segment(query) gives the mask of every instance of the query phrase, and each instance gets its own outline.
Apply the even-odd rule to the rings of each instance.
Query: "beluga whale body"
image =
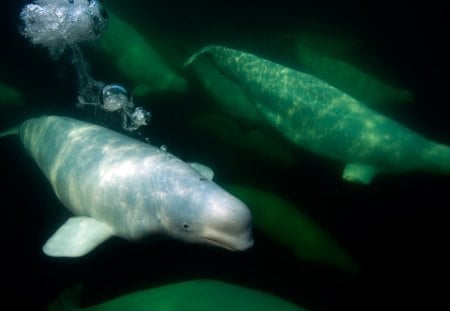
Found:
[[[224,190],[212,181],[212,170],[207,174],[202,174],[202,165],[190,165],[164,150],[120,134],[105,128],[66,117],[46,116],[25,121],[18,127],[0,135],[0,137],[17,133],[25,148],[49,180],[58,198],[75,216],[68,219],[44,245],[43,250],[48,256],[76,257],[84,255],[111,236],[117,236],[130,240],[137,240],[153,234],[166,235],[182,241],[215,245],[231,250],[244,250],[250,247],[253,242],[251,231],[251,213],[245,204]]]
[[[289,140],[295,144],[314,153],[347,163],[342,177],[349,181],[369,184],[377,173],[399,173],[418,170],[434,173],[450,174],[450,147],[429,140],[400,124],[369,108],[352,97],[314,76],[300,72],[248,53],[220,46],[210,45],[200,50],[189,58],[183,66],[188,65],[201,55],[205,53],[211,56],[216,66],[226,75],[238,83],[268,123],[280,132]]]

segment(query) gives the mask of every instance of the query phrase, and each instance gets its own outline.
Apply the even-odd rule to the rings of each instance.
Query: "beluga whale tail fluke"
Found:
[[[19,134],[19,128],[17,127],[12,127],[14,128],[7,129],[7,130],[0,133],[0,138],[7,136]]]
[[[69,218],[44,245],[43,250],[46,255],[58,257],[77,257],[85,255],[108,238],[115,236],[134,241],[155,234],[168,236],[186,242],[208,244],[235,251],[243,251],[252,246],[252,215],[245,204],[212,181],[213,171],[199,164],[191,165],[182,161],[162,148],[158,148],[96,125],[69,118],[56,116],[46,116],[25,121],[18,127],[0,134],[0,137],[17,133],[24,147],[46,176],[59,200],[74,216]]]
[[[201,49],[190,57],[183,65],[187,66],[202,54],[206,54],[210,56],[218,69],[241,87],[253,104],[268,123],[290,141],[300,147],[316,154],[346,163],[342,178],[348,181],[365,184],[369,184],[375,175],[381,173],[402,173],[412,171],[422,171],[438,174],[450,174],[450,147],[431,141],[393,120],[373,110],[347,94],[316,77],[284,66],[251,54],[221,46],[211,45]]]
[[[201,55],[215,49],[216,47],[220,47],[218,46],[211,45],[207,46],[204,46],[206,47],[202,48],[196,52],[191,56],[184,62],[182,67],[184,68],[188,66],[193,62]]]

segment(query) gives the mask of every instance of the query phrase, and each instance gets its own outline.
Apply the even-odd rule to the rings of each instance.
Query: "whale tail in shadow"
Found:
[[[184,62],[182,67],[183,69],[188,66],[197,59],[200,55],[210,51],[212,49],[218,46],[208,45],[210,46],[206,46],[196,52]]]
[[[13,135],[17,135],[19,133],[19,129],[18,127],[15,127],[8,129],[0,133],[0,138],[3,137]]]

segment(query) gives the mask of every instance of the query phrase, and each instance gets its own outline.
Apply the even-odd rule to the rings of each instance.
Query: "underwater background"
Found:
[[[206,164],[215,171],[215,181],[246,202],[271,202],[274,212],[266,217],[279,223],[272,231],[254,225],[255,244],[250,250],[237,253],[211,247],[168,240],[133,243],[117,238],[109,240],[84,257],[72,259],[46,257],[40,249],[48,238],[70,215],[55,196],[46,178],[27,154],[16,137],[4,138],[0,141],[2,282],[1,298],[4,305],[16,309],[45,310],[64,289],[83,283],[85,290],[84,303],[88,305],[106,301],[123,294],[180,281],[205,278],[227,282],[271,293],[308,310],[404,310],[412,308],[431,310],[446,303],[447,289],[439,283],[448,280],[448,218],[450,177],[415,172],[399,175],[379,174],[369,186],[348,183],[342,179],[343,164],[314,155],[293,145],[267,126],[245,118],[234,111],[225,111],[218,106],[192,70],[182,69],[183,62],[197,49],[209,44],[218,44],[252,52],[287,66],[303,70],[293,51],[294,44],[305,40],[325,54],[338,55],[385,81],[412,92],[415,98],[404,102],[382,102],[377,110],[435,141],[450,145],[449,75],[450,66],[448,45],[450,13],[434,1],[416,4],[400,1],[280,1],[267,2],[245,1],[104,1],[106,7],[135,28],[150,42],[175,73],[188,82],[184,90],[166,90],[135,96],[135,102],[152,113],[151,124],[130,135],[158,146],[165,145],[169,151],[185,161]],[[67,58],[52,60],[44,48],[33,45],[19,34],[21,8],[28,2],[11,0],[3,3],[0,12],[0,82],[13,86],[22,93],[17,104],[0,103],[0,131],[13,126],[28,118],[46,114],[64,115],[120,130],[120,119],[100,112],[76,107],[77,77]],[[288,229],[297,212],[325,232],[346,255],[335,261],[327,257],[327,251],[309,257],[286,240],[286,236],[302,234],[301,230]],[[100,80],[118,82],[132,89],[136,86],[94,43],[83,48],[93,76]],[[286,204],[296,212],[276,215]],[[314,39],[317,33],[327,35],[327,39]],[[308,246],[315,249],[313,236]]]

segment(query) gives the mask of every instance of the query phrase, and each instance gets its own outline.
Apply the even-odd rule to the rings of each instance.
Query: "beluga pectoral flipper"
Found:
[[[367,107],[352,97],[314,76],[300,72],[248,53],[220,46],[211,45],[203,48],[188,59],[184,66],[188,65],[202,54],[208,54],[213,60],[218,69],[241,86],[248,97],[270,125],[279,131],[289,140],[295,144],[314,153],[346,163],[343,178],[349,181],[369,184],[377,173],[399,173],[417,170],[441,174],[450,174],[450,147],[429,140],[402,125]]]
[[[69,257],[77,257],[86,254],[111,236],[117,236],[130,240],[137,240],[153,234],[162,234],[182,241],[208,244],[236,251],[245,250],[253,245],[251,212],[244,203],[224,190],[211,180],[213,176],[213,171],[199,164],[189,165],[163,149],[144,143],[102,127],[66,117],[46,116],[25,121],[18,127],[0,134],[0,137],[14,134],[18,134],[25,148],[49,180],[55,193],[64,206],[75,215],[59,228],[44,246],[43,250],[48,256]]]

